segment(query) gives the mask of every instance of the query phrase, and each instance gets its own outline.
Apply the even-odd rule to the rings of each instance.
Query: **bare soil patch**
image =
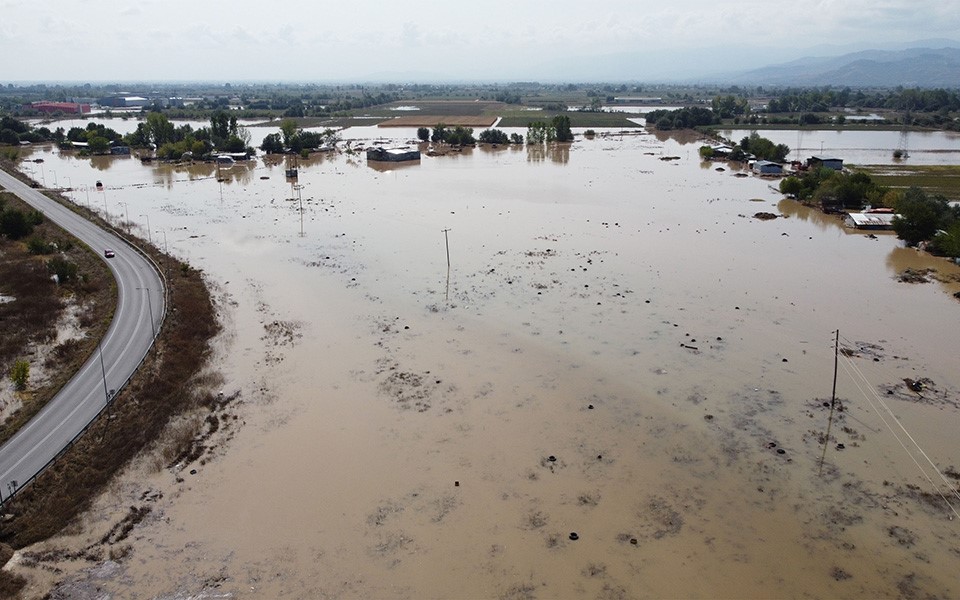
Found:
[[[447,126],[480,127],[491,127],[497,120],[497,116],[459,116],[445,115],[441,116],[435,115],[416,115],[399,117],[378,123],[378,127],[434,127],[441,123]]]

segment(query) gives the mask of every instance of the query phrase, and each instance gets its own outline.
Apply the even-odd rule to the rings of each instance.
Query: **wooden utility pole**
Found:
[[[446,254],[447,262],[446,292],[445,299],[446,302],[449,302],[449,289],[450,273],[451,265],[450,260],[449,245],[448,232],[451,230],[448,228],[443,230],[445,237]]]
[[[818,475],[822,475],[822,470],[826,452],[829,442],[836,401],[836,390],[838,363],[839,347],[839,330],[837,330],[835,341],[835,360],[833,380],[833,385],[827,429],[822,455],[820,461]]]

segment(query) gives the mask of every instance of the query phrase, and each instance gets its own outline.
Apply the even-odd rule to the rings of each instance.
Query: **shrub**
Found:
[[[33,226],[23,212],[16,210],[5,210],[0,215],[0,235],[4,235],[10,239],[17,240],[32,234]]]
[[[52,254],[55,249],[53,244],[49,243],[38,237],[34,236],[28,240],[27,245],[28,250],[31,254],[38,255]]]
[[[26,389],[29,377],[30,367],[29,363],[25,360],[17,360],[14,364],[9,374],[10,378],[18,391],[22,391]]]
[[[47,262],[48,270],[52,273],[56,274],[59,282],[65,283],[77,277],[78,267],[76,264],[59,257],[54,257]]]

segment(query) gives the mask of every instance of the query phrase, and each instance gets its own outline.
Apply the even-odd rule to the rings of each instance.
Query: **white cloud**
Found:
[[[274,11],[250,0],[231,0],[230,4],[181,0],[144,0],[119,6],[111,0],[42,3],[1,0],[0,49],[19,58],[0,67],[0,77],[10,79],[114,79],[122,73],[138,73],[138,78],[201,78],[217,72],[221,78],[277,78],[276,50],[283,47],[292,65],[301,60],[314,71],[360,77],[372,72],[413,71],[454,74],[472,69],[494,79],[501,72],[516,73],[547,60],[632,52],[645,54],[725,48],[734,63],[744,54],[765,50],[782,54],[828,44],[863,44],[872,46],[935,37],[960,37],[960,0],[809,0],[802,4],[780,0],[741,0],[736,3],[697,0],[651,3],[632,0],[608,0],[600,4],[569,0],[487,0],[470,4],[445,0],[375,1],[363,3],[293,0]],[[219,53],[236,57],[212,69],[205,59]],[[375,44],[386,51],[369,52]],[[143,63],[144,53],[156,58]]]

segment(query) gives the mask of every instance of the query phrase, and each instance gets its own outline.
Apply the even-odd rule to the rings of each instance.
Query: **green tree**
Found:
[[[235,153],[245,152],[246,148],[246,144],[244,140],[235,135],[231,135],[226,141],[222,148],[228,152]]]
[[[17,360],[12,367],[9,375],[17,391],[22,391],[26,389],[29,378],[30,366],[28,361],[24,360]]]
[[[98,153],[104,153],[108,151],[110,146],[110,142],[106,138],[99,136],[94,136],[89,139],[89,147],[91,152]]]
[[[0,142],[7,144],[14,145],[19,145],[20,141],[19,134],[15,131],[6,127],[5,129],[0,130]]]
[[[190,146],[190,150],[192,154],[196,157],[200,157],[208,153],[210,149],[208,147],[206,142],[199,140],[195,140]]]
[[[172,123],[162,114],[158,112],[152,112],[147,115],[145,127],[146,136],[148,141],[158,148],[165,143],[171,143],[175,141],[175,129]]]
[[[712,147],[708,145],[704,145],[699,148],[698,152],[701,158],[705,160],[709,160],[713,158],[714,155],[714,151]]]
[[[741,148],[746,152],[750,153],[760,159],[778,162],[782,162],[790,152],[789,147],[783,144],[775,144],[770,140],[761,136],[754,131],[750,136],[743,138],[740,143]]]
[[[956,212],[951,208],[947,200],[941,195],[930,197],[921,188],[911,187],[905,192],[896,205],[897,215],[893,220],[893,228],[899,238],[905,241],[908,245],[916,246],[919,242],[932,239],[939,229],[948,228],[957,218]]]
[[[480,133],[478,138],[481,143],[496,144],[505,144],[509,143],[509,136],[504,132],[497,129],[486,129]]]
[[[260,147],[264,152],[268,154],[283,153],[285,146],[279,133],[275,133],[273,134],[269,134],[265,136]]]
[[[419,127],[417,130],[417,135],[418,139],[425,142],[430,139],[430,130],[426,127]]]
[[[957,219],[945,230],[936,234],[932,241],[932,250],[940,254],[951,257],[960,257],[960,219]]]
[[[802,184],[800,179],[795,176],[788,176],[780,181],[779,188],[780,192],[786,195],[795,197],[799,197],[802,189]]]
[[[297,122],[293,119],[283,119],[280,125],[280,129],[282,136],[283,147],[288,147],[290,143],[291,138],[297,133],[298,129]]]
[[[214,142],[217,146],[228,138],[230,134],[230,116],[226,111],[218,110],[212,113],[210,118],[211,122],[211,134]]]
[[[529,123],[526,139],[528,144],[543,144],[556,140],[556,130],[553,125],[540,121]]]
[[[574,137],[571,128],[569,115],[558,115],[553,117],[552,121],[552,125],[555,131],[555,139],[559,142],[564,142],[573,141]]]
[[[438,123],[436,127],[434,127],[430,140],[435,143],[439,143],[446,142],[449,136],[449,131],[443,123]]]
[[[476,140],[473,135],[473,129],[460,126],[456,126],[454,130],[450,131],[447,137],[447,144],[466,146],[475,144]]]

